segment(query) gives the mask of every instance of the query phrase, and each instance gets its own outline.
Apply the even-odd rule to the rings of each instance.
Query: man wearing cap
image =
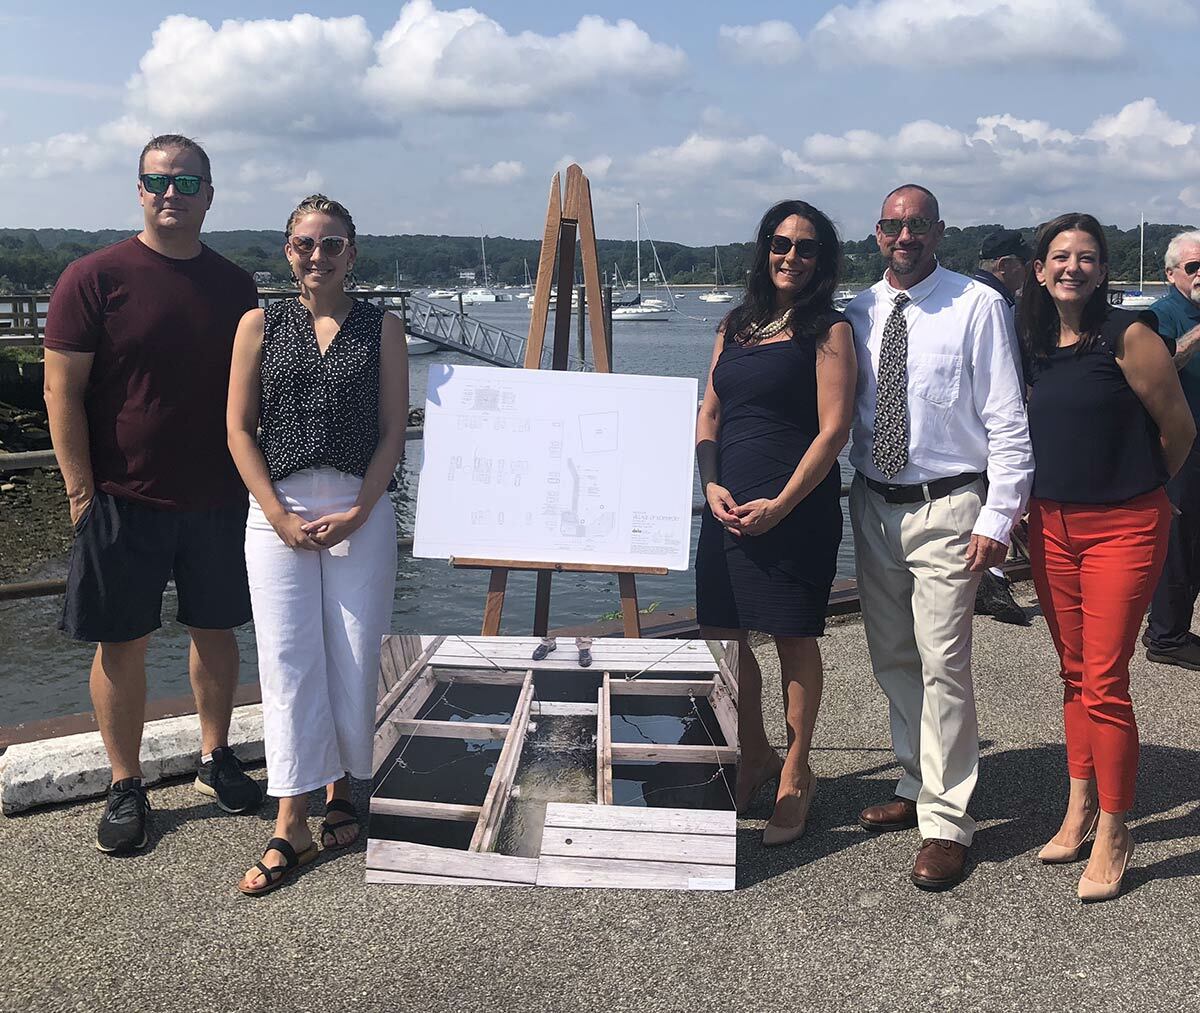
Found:
[[[1002,229],[985,236],[981,244],[978,267],[972,278],[999,292],[1009,307],[1014,307],[1016,298],[1023,284],[1031,254],[1020,232]]]
[[[1011,310],[1023,285],[1031,253],[1020,233],[1014,230],[1001,229],[986,235],[981,243],[978,266],[972,278],[998,292]],[[1028,618],[1013,598],[1010,584],[1001,567],[993,567],[983,573],[976,596],[975,613],[982,615],[989,615],[1002,622],[1024,626],[1030,625]]]
[[[935,252],[944,232],[936,197],[926,188],[907,183],[885,197],[875,236],[887,268],[882,280],[852,300],[845,311],[853,327],[859,368],[850,462],[856,471],[849,498],[863,620],[874,676],[888,698],[893,749],[903,771],[891,799],[862,810],[859,824],[873,833],[919,828],[922,841],[910,875],[915,886],[938,891],[960,882],[976,824],[966,811],[979,773],[978,728],[971,669],[973,603],[981,571],[1004,560],[1012,526],[1022,516],[1032,481],[1033,464],[1010,309],[992,288],[939,266]]]
[[[1151,604],[1149,624],[1143,638],[1148,660],[1200,671],[1200,638],[1191,633],[1192,614],[1200,587],[1200,447],[1194,446],[1182,469],[1167,483],[1167,492],[1178,513],[1172,522],[1165,565]],[[1200,231],[1186,231],[1172,238],[1165,255],[1166,276],[1172,288],[1149,308],[1158,318],[1158,331],[1169,344],[1175,343],[1174,361],[1188,402],[1196,419],[1200,420],[1200,320]]]

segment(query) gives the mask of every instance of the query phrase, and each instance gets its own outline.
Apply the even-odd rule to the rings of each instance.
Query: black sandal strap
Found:
[[[284,870],[280,867],[269,868],[261,861],[255,863],[255,867],[257,868],[264,878],[267,887],[272,886],[278,877]]]
[[[332,812],[341,812],[357,818],[357,812],[354,806],[350,801],[339,798],[335,798],[327,802],[325,810],[326,817]]]
[[[298,856],[293,846],[285,839],[278,837],[273,837],[267,843],[265,851],[276,850],[284,856],[286,864],[282,868],[284,872],[294,867],[298,864]]]

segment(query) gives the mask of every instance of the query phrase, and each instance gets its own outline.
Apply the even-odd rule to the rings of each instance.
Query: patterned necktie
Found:
[[[906,293],[900,293],[895,299],[893,308],[886,322],[883,330],[877,379],[877,393],[872,460],[881,473],[889,479],[894,477],[908,462],[909,426],[907,398],[907,368],[908,336],[903,309],[910,299]]]

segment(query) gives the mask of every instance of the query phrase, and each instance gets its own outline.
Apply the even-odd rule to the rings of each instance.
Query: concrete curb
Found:
[[[102,796],[110,786],[110,765],[99,732],[89,732],[11,746],[0,759],[0,809],[6,817],[41,806]],[[148,784],[194,772],[200,749],[200,731],[195,714],[149,722],[145,726],[141,755],[143,779]],[[264,757],[261,703],[234,708],[228,739],[244,763],[260,763]]]

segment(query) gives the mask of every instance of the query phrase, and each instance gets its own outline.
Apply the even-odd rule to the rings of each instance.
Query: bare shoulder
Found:
[[[381,329],[383,337],[391,341],[403,341],[406,334],[403,320],[398,313],[389,312],[383,314]]]

